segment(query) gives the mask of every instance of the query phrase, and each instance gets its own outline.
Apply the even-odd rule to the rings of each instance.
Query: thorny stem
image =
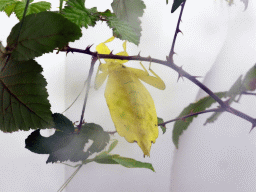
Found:
[[[71,53],[76,52],[81,53],[88,54],[93,56],[93,58],[106,58],[111,59],[132,60],[147,61],[162,64],[171,68],[177,72],[180,78],[181,77],[185,77],[191,81],[202,89],[208,94],[217,102],[218,102],[220,106],[219,110],[224,111],[226,111],[242,118],[252,123],[252,130],[256,125],[256,119],[253,118],[233,108],[227,103],[224,102],[208,88],[206,86],[196,79],[196,76],[193,76],[188,73],[181,68],[183,67],[178,67],[178,66],[174,64],[173,58],[175,42],[176,42],[177,34],[182,31],[180,31],[179,27],[186,0],[182,3],[181,8],[181,10],[178,21],[173,41],[171,49],[169,55],[169,57],[167,57],[167,61],[160,60],[151,58],[152,57],[141,57],[139,53],[137,56],[124,56],[109,54],[110,55],[104,54],[99,54],[96,52],[91,52],[90,50],[91,46],[89,46],[84,50],[73,48],[68,47],[68,46],[59,51],[73,52]],[[191,116],[196,115],[196,113],[192,114],[189,115]],[[81,118],[80,124],[81,124],[83,115]],[[206,110],[207,113],[210,110]],[[201,112],[199,113],[203,113],[205,112]]]
[[[141,57],[140,55],[132,56],[124,56],[109,54],[111,55],[105,54],[99,54],[96,52],[89,51],[91,46],[89,46],[84,50],[75,48],[67,47],[59,51],[72,52],[87,54],[97,58],[101,58],[105,59],[106,58],[111,59],[130,60],[145,61],[152,62],[164,65],[171,68],[176,71],[179,75],[188,79],[198,86],[211,96],[212,98],[218,102],[223,110],[229,112],[246,120],[252,123],[252,126],[255,127],[256,125],[256,119],[253,118],[237,110],[236,110],[223,101],[218,97],[207,87],[199,81],[195,78],[197,77],[191,75],[185,71],[180,67],[179,67],[170,60],[167,61],[156,59],[149,57]]]
[[[169,55],[169,60],[170,58],[173,63],[174,48],[177,36],[179,32],[181,32],[179,27],[180,25],[182,15],[186,1],[186,0],[182,3],[181,8],[181,9],[178,21],[176,28],[176,29],[173,40],[171,49]]]
[[[91,80],[92,75],[93,73],[94,65],[97,60],[97,57],[94,57],[93,55],[90,68],[88,78],[86,90],[86,93],[83,106],[81,115],[80,122],[78,126],[78,132],[79,132],[81,128],[83,123],[83,119],[86,105],[88,97],[89,91]]]
[[[160,124],[157,125],[159,126],[164,126],[169,123],[180,120],[184,120],[189,117],[195,116],[201,114],[212,112],[221,112],[224,110],[221,108],[213,108],[215,109],[211,109],[198,112],[189,114],[190,115],[184,115],[186,116],[176,118],[162,123]]]
[[[256,96],[256,93],[246,92],[242,92],[242,94],[247,95],[252,95]]]

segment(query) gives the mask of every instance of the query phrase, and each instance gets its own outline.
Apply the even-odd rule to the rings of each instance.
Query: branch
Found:
[[[179,27],[181,20],[182,15],[186,1],[187,0],[185,0],[181,6],[181,9],[178,21],[176,28],[176,29],[173,40],[171,49],[169,54],[169,58],[173,63],[173,55],[175,54],[174,49],[175,44],[178,33],[181,32],[183,34],[181,30],[180,31]]]
[[[150,57],[141,57],[139,54],[135,56],[124,56],[109,54],[99,54],[95,52],[90,51],[91,46],[88,46],[85,50],[73,48],[66,46],[61,50],[59,51],[64,51],[68,53],[70,52],[74,53],[74,52],[86,54],[90,55],[97,58],[101,58],[105,59],[106,58],[110,59],[131,60],[146,61],[161,64],[171,68],[177,72],[178,72],[179,76],[180,77],[184,77],[188,79],[202,89],[208,94],[217,102],[218,102],[222,109],[225,111],[229,112],[246,120],[252,123],[252,127],[253,129],[256,125],[256,119],[253,118],[237,110],[236,110],[223,101],[218,97],[207,87],[195,78],[197,78],[197,77],[191,75],[185,71],[180,67],[173,63],[170,58],[166,61],[161,60],[152,58]]]
[[[81,128],[83,123],[83,119],[86,105],[88,97],[89,91],[91,80],[91,79],[93,72],[94,65],[97,60],[97,57],[92,57],[91,66],[89,72],[87,84],[86,93],[83,106],[81,116],[79,125],[77,126],[78,128],[78,132],[79,132]]]
[[[157,125],[160,126],[164,126],[168,123],[169,123],[180,120],[186,121],[186,118],[199,115],[200,114],[202,114],[212,112],[223,112],[223,109],[221,108],[213,108],[215,109],[211,109],[198,112],[189,114],[190,115],[184,115],[186,116],[176,118],[162,123]]]

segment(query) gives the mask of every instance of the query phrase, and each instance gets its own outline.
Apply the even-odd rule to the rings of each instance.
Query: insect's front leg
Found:
[[[142,64],[140,61],[141,66],[143,67],[144,71],[139,69],[131,68],[128,69],[140,79],[150,85],[161,90],[164,90],[165,88],[165,84],[163,80],[151,69],[149,67],[149,71],[155,76],[150,76],[150,75],[146,69]]]

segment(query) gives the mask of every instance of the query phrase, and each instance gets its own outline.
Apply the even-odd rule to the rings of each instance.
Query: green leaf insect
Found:
[[[144,70],[127,67],[122,64],[128,61],[127,60],[105,59],[106,63],[104,64],[100,64],[95,81],[95,89],[98,89],[104,82],[108,75],[108,79],[105,91],[105,97],[110,113],[118,134],[126,139],[129,143],[137,142],[145,155],[150,156],[150,151],[152,143],[155,143],[156,139],[158,136],[158,121],[154,102],[150,94],[140,80],[141,80],[159,89],[164,90],[165,88],[165,84],[161,78],[150,69],[149,70],[155,76],[150,76],[149,74],[142,64],[141,65]],[[115,36],[110,38],[96,47],[97,52],[101,54],[110,54],[111,52],[105,44],[114,40]],[[126,40],[123,44],[123,51],[116,55],[128,56],[126,49]]]

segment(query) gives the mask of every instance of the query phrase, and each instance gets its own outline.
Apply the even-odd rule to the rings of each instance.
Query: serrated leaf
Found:
[[[166,131],[166,126],[161,125],[160,128],[162,129],[163,133],[163,135]],[[158,117],[158,124],[164,123],[164,120],[163,119]]]
[[[88,28],[88,26],[95,26],[97,20],[98,22],[99,18],[99,15],[96,7],[89,9],[85,8],[85,0],[70,0],[66,2],[66,6],[65,7],[62,11],[65,17],[80,27],[83,27]]]
[[[51,3],[43,1],[39,1],[41,2],[31,3],[30,1],[30,3],[27,10],[26,15],[26,16],[34,13],[37,13],[45,11],[50,10],[51,6]],[[25,0],[17,3],[14,9],[14,11],[18,19],[21,20],[23,16],[24,11],[26,4]]]
[[[65,18],[61,15],[57,13],[49,12],[41,12],[36,14],[32,14],[25,17],[23,25],[21,31],[20,28],[21,23],[16,24],[13,28],[7,40],[7,50],[11,53],[11,57],[16,60],[28,60],[32,58],[40,56],[45,53],[51,52],[57,47],[61,48],[67,44],[68,42],[72,42],[78,39],[82,36],[81,29],[76,25]],[[17,41],[18,35],[19,36],[18,43]]]
[[[90,123],[83,125],[79,134],[74,133],[74,127],[70,120],[69,120],[64,116],[60,114],[54,114],[53,117],[54,117],[55,127],[58,128],[52,136],[48,137],[41,137],[39,130],[34,131],[26,140],[26,148],[33,152],[37,153],[46,154],[50,154],[48,159],[46,163],[52,162],[53,163],[59,161],[61,162],[69,160],[75,162],[82,160],[85,160],[93,153],[102,151],[106,146],[110,139],[109,134],[103,131],[102,127],[94,123]],[[93,140],[93,144],[88,148],[86,152],[83,151],[85,145],[89,140]]]
[[[198,112],[203,111],[207,108],[209,108],[212,104],[216,102],[212,97],[208,96],[207,96],[194,103],[191,104],[184,109],[183,110],[178,117],[182,117],[187,115],[193,112],[194,113]],[[179,137],[182,135],[183,131],[187,129],[190,124],[197,115],[194,116],[190,117],[189,117],[184,120],[186,121],[179,120],[175,122],[173,130],[173,135],[172,137],[174,145],[178,148]],[[226,92],[219,92],[214,94],[220,98],[222,98],[226,96]]]
[[[175,12],[176,10],[185,0],[174,0],[171,11],[171,13]]]
[[[2,110],[0,112],[0,129],[4,132],[11,132],[21,130],[25,130],[41,128],[46,128],[52,125],[52,120],[50,108],[50,104],[47,98],[48,94],[45,86],[47,85],[46,81],[41,73],[43,68],[37,63],[33,60],[29,60],[24,62],[20,62],[14,61],[11,58],[7,60],[6,54],[1,51],[0,54],[0,93],[1,97],[0,102],[0,106]]]
[[[4,10],[5,12],[8,16],[9,18],[10,16],[14,11],[15,7],[18,2],[16,2],[8,6],[6,6],[6,8]]]
[[[16,1],[14,0],[0,0],[0,11],[2,11],[7,7],[12,5],[16,3]]]
[[[109,141],[110,137],[108,133],[104,132],[104,131],[101,126],[98,125],[93,123],[88,123],[84,125],[83,125],[79,134],[73,134],[73,137],[70,143],[65,147],[53,153],[51,153],[46,163],[52,162],[53,163],[58,161],[62,162],[68,160],[75,162],[86,159],[91,155],[96,152],[100,152],[101,151],[105,148]],[[88,139],[93,140],[93,144],[88,148],[86,152],[83,151],[85,144],[90,140]]]
[[[128,40],[128,41],[133,43],[137,45],[139,44],[139,41],[140,33],[136,32],[132,26],[126,21],[125,20],[121,20],[117,18],[114,16],[107,18],[107,23],[109,27],[113,29],[113,35],[118,38],[122,40]]]
[[[118,143],[118,140],[114,140],[116,141],[112,142],[107,152],[109,153],[115,148]]]
[[[74,126],[72,122],[73,121],[71,121],[66,117],[62,114],[58,113],[54,113],[52,116],[54,121],[55,127],[57,129],[62,132],[69,134],[74,132]]]
[[[140,27],[141,22],[139,19],[139,17],[143,17],[142,16],[146,7],[143,1],[141,0],[114,0],[112,4],[111,5],[116,16],[120,21],[125,21],[126,23],[125,25],[131,26],[134,31],[135,34],[137,35],[136,40],[131,41],[133,44],[134,42],[137,46],[140,40],[141,32],[141,25]],[[128,35],[122,34],[123,31],[118,31],[119,33],[122,32],[118,35],[124,40],[126,40],[130,41],[131,40],[127,39],[123,38],[127,36]],[[121,36],[125,35],[124,37]]]

